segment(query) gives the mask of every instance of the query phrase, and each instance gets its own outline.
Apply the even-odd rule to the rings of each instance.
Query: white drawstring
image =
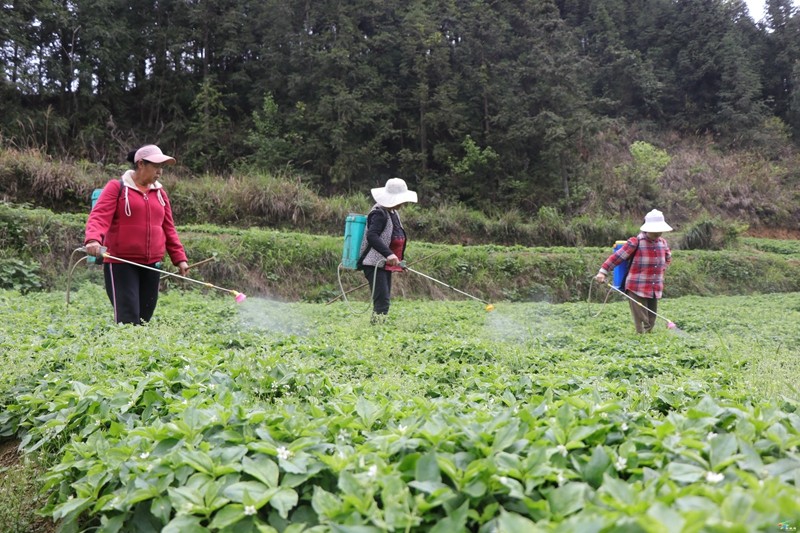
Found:
[[[125,214],[129,217],[131,216],[131,212],[128,195],[128,190],[129,188],[127,186],[123,185],[125,189]]]

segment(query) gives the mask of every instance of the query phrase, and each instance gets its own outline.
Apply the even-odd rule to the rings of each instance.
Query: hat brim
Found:
[[[641,226],[640,231],[654,233],[660,233],[673,231],[673,228],[665,222],[649,222],[651,223],[646,223]]]
[[[143,158],[141,160],[157,164],[161,164],[165,163],[169,165],[173,165],[177,162],[174,158],[163,154],[159,155],[155,153],[154,155]]]
[[[414,191],[407,191],[400,193],[392,194],[388,192],[385,187],[371,189],[371,193],[376,202],[383,207],[390,208],[405,203],[417,203],[418,201],[417,193]]]

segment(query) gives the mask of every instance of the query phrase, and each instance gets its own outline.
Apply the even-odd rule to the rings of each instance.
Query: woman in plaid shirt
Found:
[[[657,304],[662,295],[664,284],[664,274],[671,261],[671,253],[667,241],[661,237],[662,233],[672,231],[672,227],[666,223],[662,211],[653,210],[645,216],[645,222],[641,227],[638,235],[627,240],[626,244],[617,250],[606,259],[595,278],[598,283],[605,283],[607,275],[618,265],[632,258],[623,290],[633,299],[629,302],[637,333],[646,333],[651,332],[656,322]]]

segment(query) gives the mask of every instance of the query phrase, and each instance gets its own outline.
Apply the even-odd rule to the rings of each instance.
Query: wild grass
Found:
[[[604,246],[636,233],[644,214],[655,207],[664,211],[670,223],[680,232],[706,221],[719,221],[718,226],[749,226],[753,228],[795,228],[800,220],[798,185],[800,181],[800,155],[789,153],[776,160],[766,160],[754,153],[736,152],[721,155],[713,144],[690,143],[632,128],[625,131],[600,134],[594,144],[594,152],[575,179],[575,196],[569,200],[569,217],[561,207],[540,205],[533,199],[525,205],[539,205],[532,210],[502,204],[493,213],[480,212],[455,202],[432,203],[422,196],[419,204],[405,207],[401,214],[412,239],[451,244],[490,244],[538,246]],[[172,201],[176,221],[180,224],[211,224],[246,227],[267,227],[338,236],[347,213],[366,213],[373,203],[368,191],[345,195],[323,196],[306,177],[283,172],[274,175],[250,171],[237,171],[227,176],[193,176],[180,166],[169,168],[162,178]],[[91,191],[124,172],[126,165],[95,165],[85,162],[52,161],[37,150],[0,148],[0,194],[5,201],[36,205],[63,212],[85,213],[89,207]],[[633,160],[633,146],[651,147],[650,152],[639,150]]]
[[[38,515],[39,511],[46,503],[46,494],[41,493],[42,482],[41,478],[46,470],[45,464],[37,454],[26,455],[16,449],[19,443],[16,439],[0,443],[0,523],[4,531],[18,533],[51,533],[57,530],[52,520]]]

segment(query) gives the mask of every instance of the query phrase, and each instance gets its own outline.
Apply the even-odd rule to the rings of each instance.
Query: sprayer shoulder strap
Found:
[[[636,245],[633,252],[627,260],[628,266],[632,266],[633,262],[634,259],[639,249],[639,240],[638,236],[636,237],[631,238],[636,240]]]

